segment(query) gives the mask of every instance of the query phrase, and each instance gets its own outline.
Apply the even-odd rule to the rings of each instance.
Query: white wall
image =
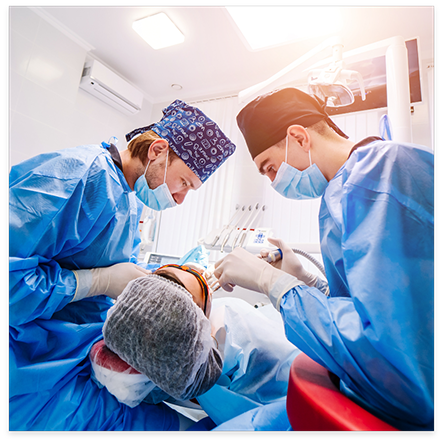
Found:
[[[9,73],[9,106],[10,110],[9,127],[9,162],[11,166],[40,153],[83,144],[98,144],[115,135],[119,140],[119,150],[126,147],[125,134],[133,129],[150,123],[152,105],[144,100],[142,111],[134,116],[127,116],[78,88],[84,64],[88,51],[28,8],[10,7]]]

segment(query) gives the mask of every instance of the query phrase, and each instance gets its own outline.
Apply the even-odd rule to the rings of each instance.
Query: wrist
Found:
[[[92,274],[90,270],[73,270],[73,272],[77,282],[77,285],[75,293],[71,303],[85,298],[90,296],[89,292],[90,292],[92,284]]]
[[[294,288],[298,286],[304,285],[304,282],[291,275],[285,272],[284,275],[278,278],[274,283],[268,296],[275,309],[280,312],[280,304],[282,299],[284,295]]]
[[[304,282],[307,286],[312,287],[313,287],[316,285],[318,278],[318,276],[314,274],[307,272],[305,272],[303,276],[300,278],[299,279]]]
[[[90,270],[91,278],[91,285],[87,296],[90,297],[100,295],[108,295],[108,289],[109,289],[111,273],[109,272],[109,268],[93,268]]]
[[[264,264],[262,271],[259,278],[258,285],[262,293],[269,296],[272,288],[277,280],[282,276],[287,275],[287,273],[268,264]]]

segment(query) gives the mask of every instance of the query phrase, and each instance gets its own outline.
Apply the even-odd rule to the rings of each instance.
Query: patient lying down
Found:
[[[286,339],[279,314],[266,308],[256,309],[243,300],[225,297],[212,300],[212,295],[200,273],[188,267],[167,266],[159,269],[152,275],[135,280],[129,284],[109,313],[103,329],[105,348],[102,343],[96,344],[90,354],[94,378],[100,386],[104,386],[121,402],[133,407],[144,401],[151,403],[196,398],[205,411],[217,424],[252,408],[283,399],[286,395],[290,364],[299,351]],[[221,401],[224,407],[220,410]]]
[[[152,274],[130,282],[109,310],[103,328],[104,341],[107,347],[133,368],[148,378],[143,384],[146,392],[140,394],[149,394],[157,387],[150,402],[156,403],[169,396],[181,400],[186,400],[202,394],[213,386],[221,374],[222,366],[222,358],[212,339],[210,322],[201,309],[193,300],[192,295],[182,286],[159,275]],[[114,389],[109,386],[109,380],[101,378],[93,364],[94,377],[112,393]],[[132,400],[132,407],[141,402],[143,398]]]

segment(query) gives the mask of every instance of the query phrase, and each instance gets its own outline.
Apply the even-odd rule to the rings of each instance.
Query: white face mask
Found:
[[[287,198],[294,199],[310,199],[320,197],[324,192],[328,184],[328,182],[322,173],[318,168],[316,164],[312,164],[310,152],[309,153],[310,166],[303,171],[298,170],[287,163],[288,139],[288,135],[286,138],[286,152],[285,161],[281,164],[274,180],[271,185],[278,193]]]
[[[144,174],[139,177],[136,182],[134,188],[137,196],[145,205],[154,210],[159,211],[176,206],[177,204],[173,198],[166,183],[166,176],[168,161],[168,150],[167,152],[165,169],[164,182],[163,184],[154,189],[149,188],[145,175],[150,164],[150,159],[148,162]]]

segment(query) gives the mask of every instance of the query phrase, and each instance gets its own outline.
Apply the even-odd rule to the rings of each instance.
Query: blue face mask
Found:
[[[271,185],[278,193],[287,198],[300,200],[303,199],[310,199],[320,197],[324,192],[328,184],[328,182],[322,173],[318,168],[316,164],[312,164],[310,152],[309,153],[310,167],[302,171],[298,170],[287,163],[288,135],[286,138],[286,154],[285,161],[281,164],[274,180]]]
[[[173,198],[165,181],[168,161],[168,154],[167,152],[164,180],[163,184],[154,189],[149,188],[145,176],[151,160],[148,161],[144,174],[139,177],[136,182],[134,188],[137,196],[145,205],[154,210],[159,211],[176,206],[177,204]]]

